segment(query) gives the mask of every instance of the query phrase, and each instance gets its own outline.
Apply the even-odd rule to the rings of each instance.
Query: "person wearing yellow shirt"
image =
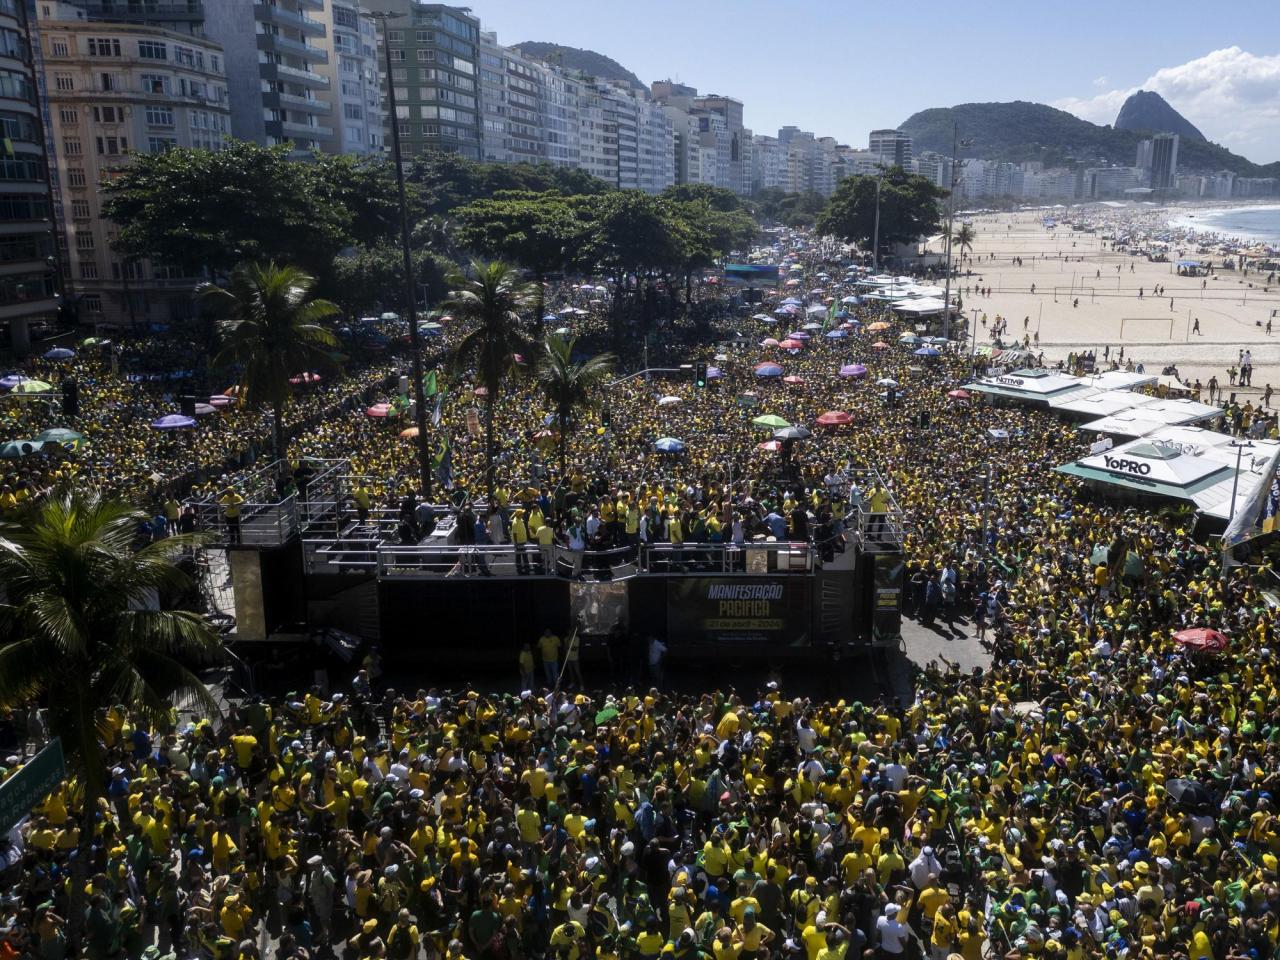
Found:
[[[762,951],[774,940],[774,932],[756,920],[756,913],[754,909],[749,909],[745,912],[742,924],[735,931],[735,941],[740,944],[741,948],[739,955],[740,960],[753,960],[762,955]]]
[[[538,641],[544,672],[544,676],[548,687],[554,687],[558,678],[559,666],[559,654],[561,643],[560,639],[547,626]]]
[[[223,930],[230,939],[238,941],[243,937],[246,928],[252,917],[252,909],[246,904],[241,902],[238,894],[233,893],[227,897],[219,913],[219,919]]]
[[[930,932],[931,953],[937,957],[947,957],[959,940],[959,927],[954,907],[948,902],[944,902],[935,909],[932,918]],[[924,910],[924,895],[922,891],[920,902]]]
[[[517,508],[513,513],[510,525],[510,532],[515,558],[515,562],[517,575],[527,575],[532,571],[528,552],[530,535],[523,508]]]

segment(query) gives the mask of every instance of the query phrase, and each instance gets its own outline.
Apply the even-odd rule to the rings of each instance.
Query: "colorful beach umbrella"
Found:
[[[195,418],[181,414],[167,414],[151,422],[150,426],[154,429],[161,430],[174,430],[193,428],[196,424]]]
[[[673,453],[679,453],[685,451],[685,445],[683,441],[679,439],[671,437],[664,437],[655,442],[654,447],[658,452]]]
[[[850,425],[853,421],[852,415],[845,411],[827,411],[819,416],[816,421],[818,425],[826,427],[832,427]]]
[[[859,378],[865,376],[867,372],[867,368],[863,364],[854,363],[841,366],[839,370],[839,375],[843,377]]]
[[[776,364],[765,362],[758,365],[753,369],[757,377],[766,378],[781,377],[783,373],[782,367]]]
[[[764,428],[777,429],[788,427],[790,423],[778,415],[772,414],[765,414],[756,417],[752,421],[753,425]]]
[[[370,406],[366,410],[366,415],[372,418],[385,418],[391,413],[392,407],[390,403],[378,403]]]
[[[74,358],[75,352],[69,348],[63,347],[56,347],[46,351],[43,355],[44,359],[59,361],[68,360]]]

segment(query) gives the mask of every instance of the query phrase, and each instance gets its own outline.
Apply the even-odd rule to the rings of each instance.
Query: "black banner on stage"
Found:
[[[669,579],[667,586],[668,637],[674,642],[698,642],[745,645],[806,646],[810,644],[809,578],[763,579],[690,577]]]

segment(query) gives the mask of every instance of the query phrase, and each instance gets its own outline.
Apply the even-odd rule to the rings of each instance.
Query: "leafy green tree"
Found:
[[[454,211],[457,241],[464,247],[486,257],[514,262],[528,270],[536,282],[536,322],[540,324],[545,310],[545,281],[549,275],[563,270],[575,256],[585,229],[572,206],[558,193],[507,192],[498,194],[492,199],[477,201]]]
[[[880,197],[879,240],[882,245],[913,243],[923,236],[936,232],[939,226],[939,200],[946,196],[946,192],[924,177],[907,173],[900,167],[894,166],[884,174]],[[877,176],[853,176],[842,180],[816,222],[816,229],[820,234],[836,236],[848,242],[854,242],[869,250],[875,236]]]
[[[559,434],[558,441],[560,476],[562,480],[566,477],[566,458],[568,433],[576,410],[593,408],[596,404],[596,392],[616,366],[616,357],[611,354],[598,354],[581,361],[573,360],[574,341],[552,334],[543,341],[542,354],[535,368],[539,386],[556,416]]]
[[[339,308],[329,301],[312,297],[313,278],[296,267],[267,264],[244,264],[234,270],[227,288],[205,283],[197,293],[217,319],[223,345],[214,360],[216,366],[238,367],[243,401],[252,407],[270,406],[273,415],[274,449],[277,459],[285,455],[283,410],[291,392],[290,378],[304,371],[333,366],[328,352],[337,342],[332,332],[321,323],[339,312]]]
[[[275,259],[300,263],[314,272],[326,269],[335,253],[352,241],[353,213],[344,203],[335,201],[335,189],[322,173],[330,168],[289,160],[289,146],[264,147],[236,140],[218,152],[179,148],[156,154],[135,154],[116,177],[103,185],[105,215],[119,226],[118,250],[125,255],[182,267],[192,277],[208,269],[216,276],[224,276],[239,262]]]
[[[316,182],[316,191],[321,201],[345,209],[349,215],[348,237],[352,242],[364,246],[373,247],[398,240],[400,224],[399,198],[393,161],[383,156],[358,157],[346,154],[321,154],[306,163]],[[406,204],[410,223],[415,223],[422,210],[418,189],[414,184],[406,183]]]
[[[622,280],[629,274],[641,276],[649,272],[675,273],[689,258],[698,240],[682,227],[673,205],[662,199],[634,191],[618,191],[590,201],[591,220],[584,244],[584,260],[594,265],[594,269]],[[625,284],[619,281],[614,288],[613,318],[615,339],[619,337]]]
[[[486,199],[505,191],[540,193],[552,191],[565,196],[595,195],[611,191],[610,185],[581,170],[555,167],[550,165],[481,163],[453,154],[436,151],[428,151],[416,157],[408,179],[421,190],[422,212],[428,216],[447,216],[455,209],[478,200]]]
[[[367,315],[375,315],[387,309],[399,312],[403,305],[403,260],[400,248],[389,243],[370,248],[359,247],[349,255],[336,257],[329,276],[316,290],[340,306],[345,317],[352,319]],[[434,304],[448,292],[444,277],[452,266],[430,250],[419,248],[411,252],[414,282],[419,296],[425,304]]]
[[[962,257],[967,253],[971,253],[976,236],[974,229],[970,224],[964,223],[953,232],[952,237],[952,245],[960,249]]]
[[[742,199],[730,189],[700,183],[690,183],[673,185],[665,189],[660,196],[674,203],[704,202],[711,210],[723,213],[728,213],[743,209]]]
[[[451,291],[448,298],[442,305],[467,331],[455,348],[450,364],[455,373],[474,365],[478,378],[486,389],[485,408],[486,490],[491,498],[494,491],[494,411],[504,379],[512,367],[514,353],[532,353],[521,329],[521,314],[530,311],[535,299],[531,285],[521,280],[516,269],[502,261],[483,262],[472,260],[468,274],[456,271],[447,278]]]
[[[70,956],[76,955],[85,912],[84,895],[100,803],[107,786],[101,716],[112,705],[125,704],[141,724],[165,725],[175,695],[195,700],[211,717],[219,710],[191,667],[214,664],[224,656],[220,638],[204,617],[189,611],[155,608],[154,600],[184,593],[190,582],[173,561],[194,538],[176,536],[134,551],[135,531],[149,516],[124,502],[101,498],[96,492],[77,489],[47,497],[17,519],[0,524],[0,649],[0,705],[15,709],[35,696],[45,700],[51,734],[59,738],[80,791],[80,832],[70,886]]]

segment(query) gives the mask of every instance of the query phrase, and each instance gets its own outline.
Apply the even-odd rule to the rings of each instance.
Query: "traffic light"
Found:
[[[694,382],[696,388],[705,388],[707,384],[707,372],[708,366],[706,362],[700,362],[695,363],[694,374]]]

